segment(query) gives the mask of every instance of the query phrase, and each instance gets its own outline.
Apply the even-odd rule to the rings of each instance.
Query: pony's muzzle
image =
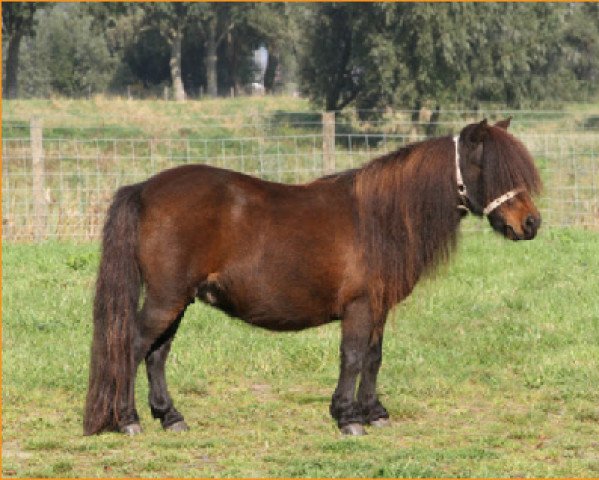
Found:
[[[531,240],[535,238],[541,223],[541,219],[540,215],[536,215],[529,214],[524,220],[518,229],[507,223],[504,224],[503,229],[503,234],[508,238],[515,241],[522,240]]]
[[[541,224],[541,218],[539,214],[528,214],[522,221],[518,222],[514,221],[510,222],[498,214],[491,214],[488,218],[493,229],[507,238],[514,241],[523,240],[531,240],[536,237],[539,228]]]

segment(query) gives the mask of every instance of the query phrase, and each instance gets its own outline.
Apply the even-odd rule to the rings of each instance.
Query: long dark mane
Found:
[[[356,172],[355,193],[358,208],[360,241],[363,249],[362,253],[369,272],[369,292],[375,313],[381,320],[389,309],[408,295],[423,272],[447,258],[455,246],[457,227],[461,218],[457,208],[457,194],[452,140],[447,136],[410,145],[397,151],[373,160]]]
[[[484,201],[488,202],[510,190],[518,188],[522,188],[533,194],[539,194],[542,188],[542,183],[532,158],[526,148],[518,139],[502,128],[493,127],[488,129],[488,133],[483,141],[485,156],[485,164],[483,172],[484,191],[486,197]]]

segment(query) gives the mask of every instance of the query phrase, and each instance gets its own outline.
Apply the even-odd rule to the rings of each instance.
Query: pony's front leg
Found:
[[[347,307],[341,323],[342,335],[340,350],[341,364],[338,385],[333,395],[330,410],[332,417],[336,420],[342,433],[352,435],[364,435],[365,431],[363,426],[364,420],[363,414],[354,398],[357,377],[362,369],[372,327],[372,316],[369,304],[366,299],[358,299]]]
[[[357,396],[359,408],[364,416],[365,423],[375,426],[386,426],[389,422],[389,414],[379,400],[376,390],[376,384],[378,372],[382,361],[382,347],[384,323],[382,323],[373,329],[362,369],[360,383]]]

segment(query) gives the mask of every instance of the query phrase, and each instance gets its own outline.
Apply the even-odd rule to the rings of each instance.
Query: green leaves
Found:
[[[189,93],[206,91],[208,69],[213,86],[216,76],[219,92],[239,91],[252,80],[251,51],[264,44],[271,60],[265,84],[271,92],[277,77],[278,86],[295,84],[322,109],[335,110],[351,105],[359,109],[445,105],[476,108],[479,102],[493,102],[515,107],[527,107],[550,101],[585,99],[599,91],[599,8],[596,3],[545,4],[541,3],[319,3],[315,4],[273,3],[176,3],[125,2],[117,4],[51,4],[41,12],[38,3],[7,3],[3,10],[3,35],[13,50],[7,52],[6,73],[17,71],[19,44],[23,58],[21,83],[28,95],[45,96],[52,94],[75,96],[109,89],[123,93],[127,86],[138,85],[160,92],[173,73],[168,70],[175,38],[182,39],[180,78]],[[11,73],[4,84],[16,84],[16,76]],[[40,41],[29,38],[36,31],[45,38]],[[217,64],[208,65],[216,50]]]
[[[421,103],[453,103],[475,108],[479,101],[492,101],[515,107],[534,105],[546,100],[574,99],[577,95],[597,91],[599,68],[599,13],[596,5],[492,4],[400,4],[361,5],[358,11],[350,5],[313,5],[313,16],[305,28],[306,33],[300,62],[304,92],[327,109],[344,108],[347,99],[361,109],[387,107],[390,103],[402,107]],[[359,82],[348,80],[356,70],[360,76]]]
[[[23,59],[22,66],[21,85],[27,93],[42,95],[52,93],[76,97],[104,91],[108,85],[117,61],[110,55],[104,35],[92,29],[92,18],[89,14],[79,11],[78,5],[60,5],[41,13],[36,37],[27,41],[22,50]]]

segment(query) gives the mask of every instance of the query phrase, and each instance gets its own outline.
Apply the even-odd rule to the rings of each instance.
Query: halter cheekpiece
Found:
[[[456,181],[457,183],[458,193],[463,201],[457,208],[461,210],[470,211],[471,210],[466,188],[463,179],[460,166],[460,159],[458,147],[459,143],[459,135],[457,135],[452,138],[455,146]],[[490,202],[483,210],[483,215],[488,215],[498,207],[507,201],[513,198],[524,190],[520,188],[511,190]]]

